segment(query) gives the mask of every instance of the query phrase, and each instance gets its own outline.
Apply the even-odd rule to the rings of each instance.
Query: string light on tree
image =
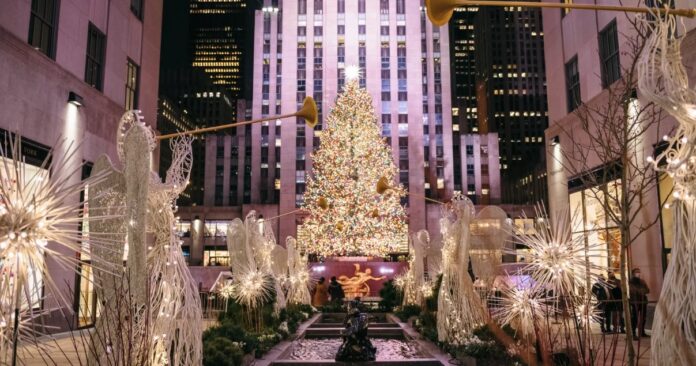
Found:
[[[310,213],[304,224],[308,237],[306,244],[307,251],[325,256],[357,255],[380,256],[396,251],[407,241],[406,214],[399,201],[405,194],[404,189],[397,184],[389,184],[395,187],[382,196],[373,189],[382,177],[389,182],[394,182],[399,170],[392,161],[392,151],[381,136],[381,131],[376,119],[370,94],[358,85],[360,71],[357,67],[349,66],[345,70],[347,82],[326,122],[327,129],[321,135],[321,147],[313,153],[313,176],[308,179],[303,208]]]

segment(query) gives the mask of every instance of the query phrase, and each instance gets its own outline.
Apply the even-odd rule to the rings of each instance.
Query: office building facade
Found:
[[[147,123],[154,128],[157,114],[157,94],[162,8],[162,0],[139,1],[91,2],[67,0],[5,0],[0,11],[0,96],[0,108],[4,116],[0,120],[0,131],[2,142],[9,133],[20,133],[24,140],[23,153],[26,157],[27,171],[35,170],[51,148],[56,148],[55,155],[61,155],[67,145],[54,145],[62,138],[77,145],[77,152],[68,163],[77,166],[85,161],[86,166],[71,177],[72,183],[89,176],[89,165],[105,152],[117,165],[116,142],[118,122],[125,110],[141,109]],[[90,262],[85,259],[79,269],[79,275],[71,268],[64,268],[49,260],[49,270],[55,283],[63,290],[67,286],[75,290],[74,307],[76,318],[67,320],[59,310],[63,304],[54,297],[46,297],[41,306],[48,312],[42,320],[47,324],[59,326],[54,331],[66,328],[66,322],[74,322],[71,327],[82,327],[92,324],[96,315],[96,299],[93,291]],[[67,199],[78,201],[81,197],[71,197]]]
[[[454,141],[459,141],[456,135],[495,132],[498,138],[501,195],[497,197],[482,193],[492,187],[475,186],[476,177],[468,173],[466,167],[455,165],[455,184],[455,189],[465,192],[473,199],[481,199],[491,203],[523,204],[544,201],[543,191],[529,189],[525,179],[529,179],[531,171],[544,162],[544,130],[547,126],[547,110],[542,19],[539,9],[512,7],[495,8],[487,7],[462,7],[455,10],[449,25],[450,37]],[[466,149],[455,142],[455,151]],[[545,179],[538,174],[534,174],[534,180]]]

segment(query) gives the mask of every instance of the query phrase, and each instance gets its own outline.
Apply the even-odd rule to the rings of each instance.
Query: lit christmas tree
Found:
[[[376,193],[377,182],[383,177],[392,183],[399,172],[392,160],[392,151],[380,134],[380,128],[375,117],[371,96],[366,90],[359,87],[356,70],[346,71],[347,84],[326,121],[326,127],[321,136],[321,146],[313,155],[313,176],[308,179],[304,200],[304,209],[310,213],[303,226],[307,234],[307,241],[303,244],[308,252],[326,256],[380,256],[398,251],[407,239],[406,215],[399,199],[406,194],[400,185],[390,184],[395,187],[383,195]]]

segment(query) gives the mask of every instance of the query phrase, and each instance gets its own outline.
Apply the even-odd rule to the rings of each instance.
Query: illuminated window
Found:
[[[139,66],[129,59],[128,58],[127,65],[127,71],[125,91],[125,110],[138,109],[138,100],[139,78]]]
[[[619,269],[620,259],[621,233],[615,221],[621,213],[612,202],[621,195],[621,183],[619,179],[594,187],[583,188],[570,194],[569,198],[573,237],[583,236],[586,241],[593,245],[601,243],[601,247],[591,249],[590,259],[598,268]],[[612,211],[607,210],[612,206]]]

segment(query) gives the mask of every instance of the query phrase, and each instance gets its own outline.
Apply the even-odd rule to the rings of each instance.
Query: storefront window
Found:
[[[211,221],[205,220],[205,230],[204,232],[206,237],[226,237],[227,233],[227,230],[229,223],[228,221]]]
[[[229,253],[224,246],[206,246],[204,253],[204,266],[229,266]]]
[[[186,238],[191,237],[191,222],[189,221],[180,221],[176,223],[175,228],[176,232],[179,237]]]
[[[590,249],[590,260],[595,267],[601,268],[600,272],[606,272],[605,269],[617,269],[620,265],[621,234],[609,210],[613,210],[616,217],[620,215],[619,206],[615,200],[620,197],[621,183],[618,179],[600,186],[585,188],[571,193],[569,199],[573,238],[583,236]]]

